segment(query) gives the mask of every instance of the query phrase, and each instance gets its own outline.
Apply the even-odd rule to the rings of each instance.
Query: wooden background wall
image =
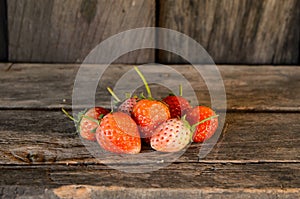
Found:
[[[110,36],[122,31],[138,27],[157,26],[173,29],[184,33],[198,41],[210,54],[216,63],[229,64],[299,64],[300,28],[300,0],[294,0],[63,0],[7,0],[8,41],[2,38],[3,26],[5,19],[3,10],[0,11],[0,57],[7,56],[8,61],[17,62],[44,62],[67,63],[81,62],[88,53],[99,43]],[[117,60],[118,63],[144,63],[156,61],[166,63],[181,63],[185,61],[167,52],[160,52],[152,50],[140,50],[126,55]],[[4,8],[5,0],[0,0],[0,8]],[[7,47],[8,55],[4,53]]]

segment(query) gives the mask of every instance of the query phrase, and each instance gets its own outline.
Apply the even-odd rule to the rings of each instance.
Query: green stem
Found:
[[[181,96],[182,98],[183,92],[182,85],[180,83],[179,88],[179,96]]]
[[[194,132],[196,127],[201,124],[205,122],[213,119],[219,116],[220,115],[214,115],[209,117],[205,119],[204,119],[199,122],[198,122],[191,126],[191,131]]]
[[[94,122],[98,124],[99,126],[100,122],[98,120],[93,118],[86,115],[83,115],[82,117]]]
[[[144,84],[148,94],[149,99],[150,98],[152,98],[152,94],[148,84],[144,76],[139,69],[135,66],[134,67],[135,71],[136,71],[142,80]]]
[[[73,117],[63,108],[62,107],[62,112],[69,118],[73,121],[76,122],[78,122],[78,120],[77,120]]]
[[[125,94],[125,98],[127,99],[131,98],[131,94],[127,92]]]
[[[121,101],[113,91],[110,87],[107,87],[108,92],[110,93],[117,102],[121,102]]]

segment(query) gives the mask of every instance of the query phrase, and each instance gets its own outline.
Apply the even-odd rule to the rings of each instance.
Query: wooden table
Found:
[[[6,198],[164,198],[300,198],[300,68],[296,66],[236,66],[224,65],[218,66],[224,81],[227,97],[227,112],[226,121],[218,142],[210,153],[203,159],[199,160],[197,154],[202,144],[192,144],[186,152],[178,159],[167,167],[153,172],[137,174],[125,173],[106,166],[93,157],[84,146],[75,131],[73,122],[67,119],[60,111],[61,107],[71,109],[72,93],[74,81],[79,65],[55,64],[8,64],[0,64],[0,133],[0,197]],[[200,86],[196,76],[187,65],[172,66],[177,69],[190,79],[202,104],[209,105],[209,97],[204,87]],[[104,79],[108,85],[114,83],[114,78],[119,76],[131,66],[123,65],[115,65],[110,67],[108,74]],[[99,103],[108,106],[109,97],[104,88],[98,88],[97,93]]]

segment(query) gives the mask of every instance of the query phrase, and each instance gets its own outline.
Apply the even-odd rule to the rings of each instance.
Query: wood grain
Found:
[[[212,57],[216,63],[257,64],[299,64],[299,57],[300,51],[299,47],[300,39],[299,32],[300,10],[299,12],[300,2],[297,0],[246,0],[242,1],[238,0],[188,0],[180,0],[175,3],[171,0],[160,1],[159,24],[160,27],[168,28],[182,32],[199,42],[208,52]],[[167,52],[159,52],[159,61],[165,63],[187,63],[178,56]],[[186,49],[190,54],[197,53],[186,47]],[[161,43],[165,42],[163,38],[159,38]],[[175,42],[177,38],[173,38]]]
[[[141,27],[154,26],[155,22],[155,0],[143,0],[139,1],[131,0],[115,0],[111,1],[105,0],[68,0],[64,1],[56,0],[47,0],[43,1],[29,0],[20,1],[16,0],[8,0],[8,7],[9,50],[9,60],[20,62],[42,62],[69,63],[82,62],[89,52],[102,41],[113,35],[126,30]],[[154,62],[154,50],[138,50],[138,51],[126,54],[114,62],[120,63],[143,63]]]
[[[6,0],[0,0],[0,61],[7,61],[8,59],[8,40],[7,33],[8,35],[7,28],[7,11]]]
[[[107,158],[95,159],[84,144],[99,145],[89,142],[83,142],[75,131],[74,124],[58,108],[63,107],[70,108],[73,85],[79,65],[69,64],[15,64],[7,63],[0,66],[0,197],[5,198],[141,198],[229,198],[300,198],[300,155],[299,135],[300,131],[299,116],[299,66],[239,66],[221,65],[219,69],[224,81],[227,95],[229,111],[226,118],[225,126],[217,143],[209,154],[204,158],[199,160],[198,156],[203,144],[191,144],[184,154],[172,163],[164,156],[150,160],[137,160],[129,157],[121,159],[111,155]],[[97,104],[109,107],[110,98],[105,89],[108,85],[112,86],[127,70],[132,69],[132,65],[112,65],[105,73],[96,94],[98,99]],[[172,67],[189,79],[202,103],[210,105],[209,93],[202,79],[189,65],[173,65]],[[150,66],[143,70],[153,75],[159,73],[158,77],[177,86],[178,82],[172,75],[155,70]],[[113,169],[118,167],[131,172],[137,169],[141,171],[160,167],[169,163],[169,165],[156,171],[146,173],[132,174]],[[153,95],[158,96],[165,96],[165,91],[154,86]],[[136,82],[131,80],[124,83],[125,88]],[[144,147],[142,155],[151,152],[150,148]],[[90,65],[88,69],[96,69],[104,65]]]
[[[180,164],[173,164],[169,167],[150,173],[138,174],[122,173],[116,170],[112,170],[103,165],[75,166],[45,166],[17,167],[1,166],[0,181],[0,186],[5,194],[7,185],[21,187],[27,187],[30,181],[31,190],[36,189],[31,194],[47,189],[44,194],[49,195],[53,198],[71,198],[73,194],[79,194],[84,195],[88,198],[96,198],[96,196],[108,196],[106,198],[116,198],[122,195],[122,198],[138,198],[138,196],[146,196],[152,194],[152,196],[165,196],[171,198],[182,198],[184,196],[188,198],[203,196],[210,197],[223,198],[225,193],[227,197],[235,195],[242,199],[242,196],[266,198],[271,197],[278,196],[283,198],[287,196],[299,196],[299,189],[300,183],[299,178],[300,172],[298,164],[269,164],[265,165],[257,164],[235,164],[237,165],[225,164],[182,163]],[[92,185],[98,187],[91,187],[85,185]],[[76,185],[74,186],[64,186],[66,185]]]
[[[82,198],[83,196],[87,196],[90,198],[116,198],[120,197],[124,198],[147,198],[151,199],[162,198],[176,198],[180,199],[184,198],[188,199],[199,198],[206,198],[225,199],[229,197],[238,198],[236,199],[251,198],[295,198],[299,197],[299,191],[296,189],[286,189],[283,191],[276,189],[269,190],[267,189],[217,189],[213,188],[197,189],[175,189],[171,190],[167,188],[138,189],[134,188],[115,187],[109,188],[96,186],[78,185],[72,185],[70,186],[63,186],[46,192],[46,196],[47,195],[56,199],[59,198]]]
[[[0,113],[0,165],[5,165],[56,164],[93,164],[97,163],[118,164],[137,164],[136,159],[132,159],[115,160],[112,155],[109,159],[96,159],[88,150],[84,144],[91,146],[99,147],[96,143],[88,142],[82,142],[74,127],[74,123],[67,118],[61,111],[55,111],[3,110]],[[292,163],[290,162],[300,163],[300,159],[299,132],[300,134],[299,114],[261,113],[232,113],[227,115],[226,126],[221,135],[218,142],[210,153],[203,159],[198,159],[199,152],[203,144],[199,144],[193,143],[183,155],[178,159],[174,161],[178,163],[184,162],[223,163],[256,163],[265,162]],[[140,159],[139,163],[157,164],[156,160],[146,161]],[[146,147],[145,147],[142,152],[151,156],[150,152],[154,152]],[[169,161],[166,157],[165,162]]]
[[[13,64],[11,63],[0,63],[0,71],[2,75],[3,73],[3,72],[7,71],[11,68]]]
[[[275,66],[247,66],[221,65],[218,66],[224,82],[227,98],[227,106],[229,111],[273,111],[296,112],[300,110],[300,93],[298,88],[300,87],[300,71],[299,67]],[[17,109],[34,109],[38,108],[43,109],[56,109],[62,107],[71,108],[72,98],[72,92],[75,78],[79,65],[65,64],[14,64],[8,71],[2,70],[0,78],[0,107],[6,109],[12,108]],[[110,107],[110,96],[106,90],[107,85],[113,87],[119,78],[129,70],[134,67],[130,65],[112,65],[105,73],[102,78],[96,93],[96,104],[108,107]],[[198,72],[188,65],[172,65],[172,67],[178,71],[192,84],[200,104],[210,105],[210,96],[206,84],[200,76]],[[158,77],[177,88],[178,84],[178,80],[173,78],[165,72]],[[153,87],[154,96],[161,97],[165,96],[168,91]],[[125,87],[133,86],[136,82],[128,81],[125,82]],[[151,70],[151,67],[146,67],[147,72],[157,75],[157,71]],[[93,70],[103,66],[97,65],[89,67]],[[184,95],[190,99],[190,93],[184,91]],[[82,94],[83,102],[82,106],[84,107],[84,93]],[[209,79],[214,77],[205,77]]]

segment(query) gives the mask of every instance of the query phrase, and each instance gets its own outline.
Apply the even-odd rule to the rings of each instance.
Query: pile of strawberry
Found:
[[[143,81],[149,97],[130,97],[122,102],[109,87],[108,90],[116,100],[118,104],[116,111],[110,111],[102,107],[96,107],[79,114],[77,119],[72,118],[64,109],[63,112],[75,122],[78,130],[82,138],[92,141],[97,141],[102,148],[108,151],[116,153],[136,154],[140,152],[142,143],[149,145],[155,150],[163,152],[177,152],[187,147],[192,142],[202,142],[210,138],[214,133],[218,126],[218,117],[211,108],[203,106],[192,107],[186,98],[184,98],[181,91],[179,96],[170,95],[161,100],[154,99],[146,80],[137,67],[134,68]]]

